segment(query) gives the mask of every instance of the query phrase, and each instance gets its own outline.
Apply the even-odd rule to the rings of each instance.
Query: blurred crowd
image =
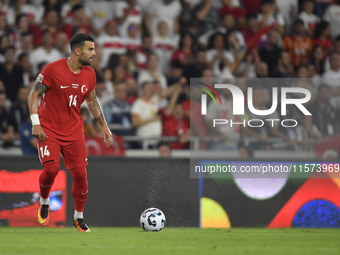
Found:
[[[96,55],[92,65],[97,75],[96,92],[111,130],[117,136],[162,137],[176,137],[176,141],[171,141],[171,149],[190,149],[190,137],[200,137],[200,148],[235,150],[239,149],[248,155],[252,149],[275,149],[270,138],[278,138],[282,143],[278,148],[293,149],[299,146],[312,146],[312,140],[333,136],[339,131],[340,89],[340,1],[328,0],[130,0],[123,1],[82,0],[0,0],[0,140],[5,147],[12,146],[14,141],[20,139],[24,153],[36,153],[36,141],[32,136],[27,101],[28,94],[41,70],[49,63],[68,56],[70,52],[69,42],[71,37],[79,32],[88,33],[95,37]],[[227,91],[221,93],[222,106],[216,107],[213,101],[208,104],[208,113],[205,117],[200,114],[200,101],[202,90],[190,88],[190,78],[200,78],[209,83],[233,83],[245,92],[249,86],[253,87],[253,104],[255,109],[269,109],[272,101],[272,80],[266,79],[257,82],[256,78],[282,78],[291,79],[290,86],[307,88],[313,96],[306,106],[313,116],[305,116],[295,107],[288,106],[286,116],[281,116],[279,109],[270,116],[276,119],[297,119],[299,124],[293,128],[283,128],[278,122],[272,125],[267,123],[261,128],[242,126],[212,128],[210,119],[217,118],[238,121],[260,118],[247,110],[244,116],[232,116],[232,95]],[[81,113],[84,121],[85,136],[100,137],[101,126],[92,118],[84,103]],[[140,148],[140,143],[127,140],[124,144],[126,148]],[[298,94],[287,94],[293,98],[302,96]],[[240,142],[250,137],[252,142]],[[156,148],[157,140],[149,146]],[[210,145],[208,139],[217,141]]]

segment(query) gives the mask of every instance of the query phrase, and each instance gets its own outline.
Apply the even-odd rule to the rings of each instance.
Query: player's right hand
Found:
[[[45,142],[45,138],[49,137],[45,134],[45,133],[41,126],[42,125],[33,125],[32,128],[32,135],[43,142],[43,143]]]

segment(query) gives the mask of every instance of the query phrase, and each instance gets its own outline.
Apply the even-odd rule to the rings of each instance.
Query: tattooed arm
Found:
[[[111,145],[113,138],[110,130],[109,129],[104,116],[103,113],[102,109],[96,97],[95,91],[91,91],[89,94],[89,95],[86,100],[87,104],[89,109],[92,114],[101,125],[103,127],[102,129],[102,133],[104,141],[105,142],[107,147],[108,147]]]
[[[34,114],[38,114],[38,107],[39,107],[38,103],[38,99],[48,88],[47,86],[37,81],[36,81],[34,85],[29,94],[28,98],[29,110],[31,115]]]
[[[28,103],[30,114],[30,115],[34,114],[38,115],[38,110],[39,104],[38,99],[48,88],[47,86],[37,81],[36,81],[28,96]],[[43,141],[44,143],[47,136],[40,125],[33,125],[32,130],[32,135],[38,139]]]

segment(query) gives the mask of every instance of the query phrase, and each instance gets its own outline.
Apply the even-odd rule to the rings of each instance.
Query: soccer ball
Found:
[[[142,228],[147,231],[158,231],[162,230],[164,226],[166,221],[165,216],[162,211],[156,208],[150,208],[143,211],[143,212],[140,217],[140,223]]]

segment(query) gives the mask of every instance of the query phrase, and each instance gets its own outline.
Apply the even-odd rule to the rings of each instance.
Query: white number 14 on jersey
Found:
[[[76,106],[77,105],[77,101],[76,98],[77,100],[77,96],[76,94],[73,99],[73,95],[71,95],[70,94],[69,98],[70,100],[69,104],[70,108],[72,105]]]

